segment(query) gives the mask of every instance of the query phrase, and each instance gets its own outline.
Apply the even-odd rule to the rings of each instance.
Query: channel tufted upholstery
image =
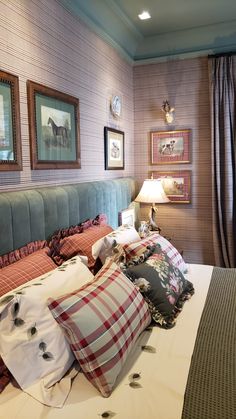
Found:
[[[111,180],[90,182],[54,187],[37,188],[35,189],[16,192],[6,192],[0,193],[0,255],[7,253],[20,247],[32,241],[46,239],[58,229],[68,227],[79,223],[88,218],[93,218],[100,213],[105,213],[108,219],[108,223],[115,229],[118,224],[118,212],[123,209],[127,208],[136,195],[136,183],[134,179],[130,177]]]

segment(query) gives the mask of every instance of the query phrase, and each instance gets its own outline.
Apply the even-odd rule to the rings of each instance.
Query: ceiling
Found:
[[[129,60],[136,63],[148,62],[167,58],[172,56],[203,55],[232,51],[236,51],[236,0],[58,0],[71,12],[82,19],[97,33],[105,39]],[[150,20],[140,21],[137,15],[146,9],[152,15]]]

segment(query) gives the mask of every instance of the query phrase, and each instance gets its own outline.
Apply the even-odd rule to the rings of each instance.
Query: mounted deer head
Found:
[[[174,118],[173,111],[174,113],[175,108],[171,107],[170,106],[169,102],[166,100],[167,101],[163,101],[162,110],[165,114],[166,123],[169,124],[171,124],[173,122]]]

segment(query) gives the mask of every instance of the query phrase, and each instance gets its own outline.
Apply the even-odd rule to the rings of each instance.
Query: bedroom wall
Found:
[[[23,155],[23,172],[0,172],[0,190],[11,190],[39,186],[98,180],[134,175],[133,139],[133,70],[131,65],[122,59],[114,49],[102,40],[78,19],[69,14],[56,0],[0,0],[0,69],[19,76],[22,147]],[[80,101],[80,132],[82,169],[55,170],[31,170],[30,163],[30,155],[26,87],[27,78],[37,82],[77,97]],[[125,170],[104,170],[104,126],[110,126],[125,131]],[[119,121],[115,120],[110,113],[110,99],[113,94],[118,94],[122,97],[123,107],[122,115]]]
[[[214,263],[212,244],[211,188],[211,156],[210,119],[207,58],[176,60],[171,59],[161,63],[139,66],[134,67],[134,108],[135,116],[134,123],[135,153],[135,173],[141,186],[143,180],[148,177],[149,171],[156,170],[160,171],[191,170],[192,174],[191,187],[191,204],[169,204],[159,205],[159,210],[157,214],[158,222],[162,229],[162,234],[172,238],[172,242],[180,250],[184,250],[184,258],[189,262],[210,264]],[[192,144],[191,164],[154,165],[150,165],[150,131],[188,129],[192,130],[191,146]],[[175,120],[173,125],[169,126],[165,124],[164,117],[161,107],[164,100],[168,100],[175,109]],[[149,205],[142,205],[142,215],[145,220],[147,216]]]

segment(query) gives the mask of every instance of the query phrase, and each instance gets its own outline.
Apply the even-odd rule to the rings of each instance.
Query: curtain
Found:
[[[216,57],[209,57],[210,100],[211,106],[211,131],[212,139],[213,195],[213,243],[216,265],[224,267],[236,267],[236,106],[235,102],[236,98],[235,84],[236,74],[236,57],[231,55]]]

